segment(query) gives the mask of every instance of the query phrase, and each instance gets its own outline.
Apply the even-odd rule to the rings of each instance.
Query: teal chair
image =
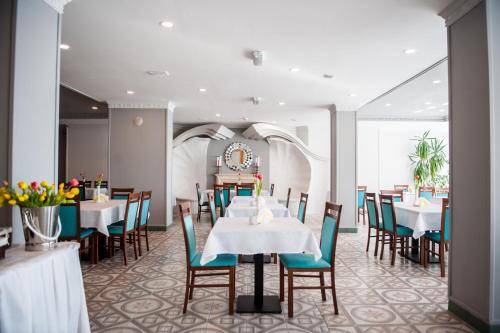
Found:
[[[271,184],[270,186],[269,195],[272,196],[273,196],[274,192],[274,184]]]
[[[279,254],[280,262],[280,301],[284,301],[284,278],[286,274],[288,278],[288,316],[293,318],[293,291],[297,289],[321,289],[322,301],[326,301],[326,288],[331,289],[333,298],[334,308],[335,314],[338,314],[338,308],[336,294],[334,268],[336,247],[342,207],[343,206],[327,202],[325,206],[325,210],[321,234],[320,246],[322,257],[319,261],[315,261],[313,254],[298,253],[290,254]],[[308,277],[320,279],[320,286],[294,286],[293,277]],[[324,279],[324,273],[331,273],[331,286],[325,286]],[[317,275],[306,275],[301,273],[320,273]],[[287,269],[287,274],[283,273],[285,268]]]
[[[217,221],[217,213],[214,198],[212,194],[210,193],[208,193],[208,205],[210,213],[212,227],[214,227]],[[223,197],[221,194],[221,198],[223,201]],[[221,207],[221,212],[222,212],[222,205]],[[221,216],[223,216],[222,213],[221,213]],[[220,194],[223,192],[219,192]]]
[[[357,199],[358,219],[358,224],[360,221],[360,215],[362,215],[363,219],[363,225],[365,225],[365,216],[366,212],[365,207],[365,195],[367,190],[367,186],[358,186],[357,189]]]
[[[298,210],[297,217],[302,223],[305,223],[306,210],[307,206],[308,198],[308,194],[306,193],[301,193]]]
[[[121,225],[112,225],[108,226],[108,254],[111,258],[114,254],[114,249],[115,241],[119,241],[121,249],[123,252],[124,264],[127,265],[127,235],[132,234],[132,240],[133,242],[135,259],[138,260],[137,251],[136,231],[137,215],[139,209],[140,199],[140,193],[132,193],[128,195],[124,219],[121,223]]]
[[[376,238],[376,241],[374,255],[376,257],[378,253],[378,249],[380,238],[380,232],[383,227],[379,218],[378,208],[377,210],[376,194],[374,193],[366,193],[365,198],[368,216],[368,237],[367,241],[366,252],[369,252],[370,240],[372,238]],[[371,234],[372,230],[375,230],[375,235]]]
[[[202,197],[202,191],[201,191],[199,183],[196,183],[196,187],[198,203],[198,208],[197,221],[199,222],[201,218],[201,213],[204,212],[208,211],[208,202],[205,202]],[[205,210],[202,209],[205,207]]]
[[[449,192],[446,190],[442,190],[438,192],[437,190],[435,193],[435,197],[438,198],[449,198]]]
[[[114,200],[128,200],[129,194],[133,193],[134,192],[134,188],[112,188],[111,191],[111,199]]]
[[[252,196],[253,194],[254,186],[253,184],[249,184],[247,185],[238,185],[236,188],[236,195],[239,196]]]
[[[221,203],[220,208],[220,216],[223,217],[225,216],[227,206],[226,201],[224,197],[224,193],[223,191],[219,191],[219,198]]]
[[[434,187],[420,187],[419,190],[419,198],[424,198],[430,201],[433,198],[435,190]]]
[[[381,190],[380,193],[382,195],[389,195],[393,197],[393,202],[403,202],[403,191],[401,190]]]
[[[449,201],[447,198],[443,198],[442,203],[441,228],[439,232],[435,232],[427,231],[424,236],[424,248],[423,259],[424,267],[427,267],[429,255],[431,253],[435,255],[438,254],[439,260],[441,273],[441,277],[445,277],[445,246],[449,239]],[[438,244],[439,248],[439,252],[437,253],[433,250],[430,250],[430,242]]]
[[[137,227],[137,238],[138,244],[139,256],[142,256],[141,237],[144,237],[146,241],[146,248],[149,252],[148,228],[148,224],[150,215],[150,207],[151,203],[152,191],[145,191],[141,192],[139,212]],[[145,232],[141,235],[141,230]]]
[[[392,251],[391,265],[395,265],[395,259],[399,241],[402,256],[405,256],[405,249],[408,250],[410,238],[413,236],[413,230],[404,226],[397,225],[394,209],[394,200],[393,195],[381,195],[380,197],[380,204],[383,226],[382,235],[380,260],[382,260],[384,251],[385,244],[389,244]],[[387,241],[386,237],[390,237]]]
[[[204,288],[215,287],[219,288],[224,287],[229,287],[229,314],[234,314],[235,284],[235,273],[237,262],[237,256],[232,254],[223,254],[219,255],[213,260],[203,266],[200,264],[201,254],[197,249],[195,233],[193,220],[191,214],[189,203],[184,203],[179,205],[182,222],[182,226],[186,251],[186,262],[187,268],[185,296],[183,310],[185,314],[187,310],[188,299],[193,299],[193,292],[195,288]],[[229,275],[229,284],[195,284],[195,277],[217,276],[218,275]],[[203,273],[203,271],[218,271],[220,272]]]
[[[64,241],[74,240],[81,244],[80,252],[85,251],[85,240],[89,239],[89,244],[88,249],[90,253],[92,263],[97,264],[98,260],[98,239],[97,230],[94,228],[81,228],[80,202],[74,202],[76,203],[61,204],[59,210],[59,216],[62,229],[58,240],[66,240]]]
[[[225,187],[221,185],[215,185],[214,190],[214,198],[216,207],[221,207],[220,192],[222,192],[224,197],[224,201],[226,208],[229,204],[230,200],[230,187]]]

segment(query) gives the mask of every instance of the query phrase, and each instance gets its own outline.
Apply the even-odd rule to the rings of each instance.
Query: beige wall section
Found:
[[[449,285],[450,300],[487,322],[489,318],[490,278],[490,134],[488,79],[488,61],[486,33],[485,6],[481,3],[460,19],[449,27],[450,105],[450,144],[451,198],[452,202],[451,219],[451,236],[449,274],[450,278]]]
[[[166,226],[165,182],[166,122],[166,110],[160,109],[110,109],[110,161],[111,187],[134,187],[135,191],[152,190],[152,200],[150,226]],[[135,126],[133,122],[136,116],[140,116],[144,119],[141,127]]]

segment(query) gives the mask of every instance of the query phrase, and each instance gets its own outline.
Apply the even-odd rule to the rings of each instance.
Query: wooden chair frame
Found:
[[[123,252],[124,264],[127,265],[127,235],[132,233],[132,238],[134,250],[135,260],[138,260],[138,255],[136,237],[137,216],[135,217],[136,219],[134,226],[131,230],[127,231],[126,228],[128,218],[130,203],[139,203],[140,199],[140,193],[130,193],[128,198],[127,203],[124,219],[123,228],[123,233],[120,235],[114,235],[110,234],[108,237],[108,256],[111,257],[114,255],[115,246],[115,242],[117,239],[120,243],[120,247]]]
[[[288,188],[288,191],[286,203],[286,208],[289,208],[290,198],[292,189],[290,188]]]
[[[435,256],[437,255],[439,258],[441,277],[445,277],[445,259],[444,261],[446,246],[446,242],[444,238],[444,234],[446,222],[446,210],[449,209],[449,199],[443,197],[442,204],[441,227],[441,236],[440,241],[438,244],[438,252],[436,252],[434,246],[430,249],[430,243],[432,242],[433,246],[435,242],[428,238],[424,236],[422,240],[423,244],[423,264],[425,268],[429,263],[428,257],[431,253]]]
[[[141,237],[145,237],[146,243],[146,248],[148,252],[149,250],[148,228],[149,218],[149,213],[151,206],[151,201],[150,203],[147,214],[148,214],[146,222],[144,225],[141,225],[140,222],[141,221],[143,212],[142,213],[143,208],[143,204],[144,200],[151,200],[152,195],[152,191],[142,191],[140,197],[140,201],[138,217],[137,222],[137,238],[138,244],[139,256],[142,256],[142,254]],[[141,230],[144,230],[144,234],[141,235]]]
[[[223,185],[216,185],[218,184],[214,185],[214,192],[213,197],[215,201],[216,207],[216,208],[219,207],[216,203],[217,203],[216,199],[217,191],[219,191],[223,194],[226,190],[228,199],[227,202],[224,202],[226,207],[229,206],[231,199],[231,192],[230,187],[227,187]]]
[[[202,202],[200,186],[198,182],[197,181],[196,186],[198,202],[198,206],[197,221],[199,222],[201,218],[201,213],[203,212],[207,212],[208,210],[209,209],[202,210],[203,207],[207,207],[208,206],[208,202],[203,202],[201,205],[200,202]]]
[[[375,193],[369,193],[365,192],[365,202],[372,201],[374,202],[375,212],[375,217],[374,217],[377,222],[377,226],[375,227],[371,225],[370,220],[370,211],[367,207],[368,219],[368,236],[367,241],[366,252],[368,252],[369,251],[370,241],[371,238],[376,238],[376,241],[374,255],[376,258],[378,253],[378,248],[380,239],[380,235],[379,218],[378,206]],[[375,235],[371,234],[372,229],[375,229]],[[366,205],[368,206],[368,202]]]
[[[269,196],[270,195],[272,197],[274,193],[274,186],[275,186],[273,182],[270,186]]]
[[[134,188],[111,188],[111,198],[112,200],[115,195],[121,195],[125,196],[134,193]]]
[[[380,195],[389,195],[393,197],[400,197],[402,202],[403,200],[404,202],[403,191],[401,190],[380,190]]]
[[[213,228],[216,222],[217,221],[213,221],[212,214],[214,214],[217,219],[217,209],[215,206],[215,202],[214,195],[213,195],[210,193],[207,194],[208,198],[208,205],[210,213],[210,220]],[[215,212],[212,212],[211,206],[210,204],[213,200],[214,204]],[[221,193],[223,192],[218,192]]]
[[[106,180],[102,180],[101,183],[100,187],[103,188],[108,188],[108,181]],[[97,189],[97,181],[94,181],[93,183],[95,188],[96,187]]]
[[[401,185],[394,185],[394,190],[397,191],[402,191],[404,192],[409,190],[409,185],[405,184]]]
[[[418,198],[420,197],[420,193],[423,192],[430,192],[432,193],[432,197],[435,197],[436,190],[434,186],[420,186],[418,190]]]
[[[336,225],[333,237],[334,236],[331,256],[331,268],[301,268],[287,269],[287,273],[284,272],[284,266],[280,260],[280,301],[284,302],[284,277],[287,276],[288,280],[288,317],[293,318],[293,291],[300,289],[320,289],[321,291],[322,300],[326,302],[326,289],[331,289],[333,298],[334,308],[335,314],[338,314],[338,307],[336,295],[335,280],[335,266],[334,268],[337,240],[341,215],[342,205],[326,202],[325,206],[324,219],[328,216],[336,219]],[[320,282],[320,286],[294,286],[293,279],[294,277],[311,278],[319,278]],[[328,273],[329,271],[331,275],[331,286],[325,286],[324,273]],[[303,274],[304,273],[319,273],[319,275]]]
[[[366,223],[365,217],[366,213],[366,198],[367,186],[363,185],[358,185],[357,188],[357,192],[362,191],[364,192],[363,205],[364,206],[360,207],[358,205],[358,224],[360,221],[360,214],[362,215],[363,219],[363,225],[367,224]]]
[[[254,184],[249,184],[249,183],[247,184],[241,184],[236,186],[236,196],[238,196],[240,190],[251,190],[252,196],[254,193]]]
[[[308,195],[309,194],[301,192],[299,203],[299,211],[300,209],[300,203],[305,201],[304,212],[303,220],[300,221],[303,223],[305,223],[306,213],[307,209]],[[298,213],[297,214],[298,216]]]
[[[234,314],[235,286],[235,277],[236,267],[232,266],[223,266],[201,267],[192,267],[190,261],[189,246],[187,232],[184,221],[185,216],[191,215],[190,205],[188,202],[179,204],[179,208],[182,221],[182,227],[184,238],[186,254],[186,265],[187,267],[185,295],[183,309],[183,313],[186,314],[188,301],[192,299],[195,288],[209,288],[213,287],[215,288],[228,287],[229,291],[229,313],[230,315]],[[195,278],[199,277],[220,276],[221,275],[229,275],[229,284],[195,284]],[[225,271],[223,272],[198,273],[203,271]]]

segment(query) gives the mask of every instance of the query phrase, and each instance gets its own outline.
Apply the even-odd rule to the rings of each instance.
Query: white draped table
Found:
[[[440,230],[441,226],[441,220],[442,206],[437,204],[432,203],[426,206],[415,207],[412,202],[395,202],[394,206],[397,224],[407,227],[413,230],[413,238],[417,239],[424,235],[426,231],[436,230]]]
[[[243,217],[247,217],[255,216],[257,212],[257,206],[251,206],[248,204],[235,204],[231,203],[226,209],[225,216],[231,218]],[[277,203],[272,203],[268,204],[266,203],[264,207],[269,209],[272,213],[275,218],[280,218],[285,217],[283,218],[291,217],[290,211],[283,204]]]
[[[90,328],[84,290],[79,258],[79,244],[72,242],[64,242],[58,244],[54,250],[38,252],[26,252],[23,245],[11,248],[6,253],[6,258],[0,261],[0,333],[14,332],[18,333],[31,332],[56,333],[79,332],[90,332]]]
[[[88,200],[95,199],[93,198],[97,196],[97,188],[85,188],[85,198]],[[106,188],[101,188],[100,191],[101,194],[108,195],[108,189]]]
[[[206,189],[201,191],[200,201],[200,205],[204,203],[204,202],[208,202],[208,193],[214,194],[214,190],[212,189]],[[236,190],[234,189],[232,190],[230,190],[230,197],[233,198],[236,196]],[[262,190],[262,195],[267,196],[269,195],[269,191],[267,190]]]
[[[93,201],[84,201],[80,202],[81,218],[81,228],[96,228],[101,233],[109,237],[107,226],[119,221],[123,220],[126,208],[127,200],[109,200],[108,202],[102,203],[97,203]]]
[[[231,204],[240,205],[255,205],[256,198],[255,198],[251,196],[236,196],[231,199]],[[277,199],[276,198],[271,196],[264,195],[261,197],[265,199],[266,204],[277,204],[279,203]]]

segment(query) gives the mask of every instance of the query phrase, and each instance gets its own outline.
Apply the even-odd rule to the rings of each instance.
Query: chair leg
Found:
[[[379,239],[379,230],[380,229],[376,228],[376,239],[375,250],[374,255],[376,258],[378,253]]]
[[[230,269],[229,284],[229,314],[232,315],[234,314],[234,310],[235,292],[235,267],[231,267]]]
[[[149,251],[149,247],[148,232],[148,228],[146,223],[145,230],[146,246],[148,253]]]
[[[445,242],[445,249],[448,253],[449,247],[448,243],[446,240]]]
[[[289,270],[288,271],[288,317],[291,318],[293,317],[293,271]]]
[[[195,271],[193,271],[191,277],[190,287],[189,300],[192,300],[194,291],[194,286],[193,288],[195,281]]]
[[[423,265],[425,269],[427,267],[428,259],[428,240],[425,238],[422,239],[424,251],[423,252]]]
[[[339,312],[338,310],[338,307],[336,294],[335,279],[334,271],[332,269],[331,274],[331,281],[332,293],[334,308],[334,312],[337,316]]]
[[[384,259],[383,258],[384,250],[385,246],[385,242],[386,234],[384,229],[382,233],[381,247],[380,260]]]
[[[366,221],[366,214],[364,206],[362,210],[363,218],[363,225],[367,224],[366,223],[365,219]]]
[[[280,260],[279,267],[279,279],[280,277],[279,286],[279,296],[280,302],[283,302],[284,300],[284,267]]]
[[[98,242],[98,237],[97,233],[95,233],[91,236],[92,244],[92,260],[93,264],[97,264],[98,262],[98,249],[99,251]]]
[[[369,225],[368,228],[368,236],[367,241],[366,252],[370,251],[369,250],[371,231],[371,225]]]
[[[322,272],[319,273],[320,283],[321,289],[322,301],[326,301],[325,283],[324,280],[324,273]]]
[[[392,248],[391,261],[391,265],[394,266],[395,262],[396,255],[397,249],[397,236],[395,235],[393,235],[392,240]]]
[[[278,257],[277,253],[273,253],[272,255],[273,259],[273,263],[276,264],[277,264],[277,257]]]
[[[126,249],[127,245],[127,241],[124,235],[122,239],[121,237],[121,243],[120,245],[123,253],[124,263],[126,267],[127,265],[127,253]]]
[[[187,309],[188,299],[190,288],[190,270],[187,270],[186,275],[186,280],[185,295],[183,309],[183,313],[186,313]]]
[[[140,230],[141,231],[140,227],[138,227],[137,232],[137,238],[138,246],[139,256],[142,256],[142,252],[141,239],[141,234]]]
[[[133,242],[134,252],[135,260],[138,260],[138,254],[137,247],[136,234],[135,229],[132,234],[133,236],[132,235]]]
[[[198,204],[198,209],[197,222],[199,222],[201,217],[201,205]]]
[[[439,257],[441,273],[441,277],[445,277],[445,257],[444,259],[445,251],[445,246],[444,242],[440,242],[439,245]]]

